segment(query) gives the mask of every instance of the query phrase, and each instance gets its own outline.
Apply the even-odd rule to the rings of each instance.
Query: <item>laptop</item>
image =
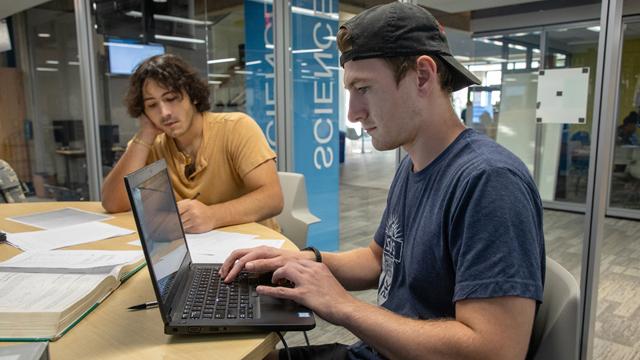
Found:
[[[222,264],[196,264],[192,262],[166,165],[163,159],[125,176],[125,183],[164,325],[165,334],[200,334],[280,331],[306,331],[315,327],[315,319],[312,311],[294,302],[257,294],[256,285],[271,285],[271,275],[242,272],[232,284],[224,284],[217,271]]]

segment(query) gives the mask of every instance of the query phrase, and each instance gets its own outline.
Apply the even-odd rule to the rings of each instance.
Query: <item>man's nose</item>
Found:
[[[367,115],[366,110],[362,103],[360,101],[356,101],[353,97],[350,97],[349,102],[349,106],[348,113],[347,117],[349,121],[354,123],[357,122],[361,122],[365,119]]]
[[[171,117],[171,107],[167,104],[161,103],[160,106],[161,114],[163,119],[167,119]]]

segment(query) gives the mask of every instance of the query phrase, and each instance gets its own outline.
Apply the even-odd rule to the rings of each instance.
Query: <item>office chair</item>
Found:
[[[584,131],[578,131],[571,136],[568,143],[568,147],[570,158],[569,176],[575,178],[574,194],[578,195],[581,183],[586,184],[588,173],[590,154],[589,150],[590,148],[590,137],[588,132]]]
[[[361,151],[359,152],[363,153],[365,152],[364,145],[364,132],[363,130],[361,134],[358,134],[355,128],[347,127],[346,126],[346,131],[345,135],[349,140],[358,141],[356,140],[361,140]]]
[[[578,345],[577,347],[579,294],[578,284],[572,275],[558,263],[548,257],[546,257],[546,276],[544,289],[543,302],[539,309],[534,322],[529,352],[530,358],[536,360],[570,360],[577,359]]]
[[[320,219],[311,213],[308,208],[307,197],[304,176],[298,173],[284,172],[278,172],[280,182],[283,193],[284,201],[284,206],[282,212],[276,218],[281,227],[283,234],[295,244],[298,248],[302,248],[306,247],[308,226],[312,224],[320,221]]]

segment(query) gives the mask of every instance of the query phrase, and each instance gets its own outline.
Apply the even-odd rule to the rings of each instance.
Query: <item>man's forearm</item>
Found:
[[[346,290],[362,290],[376,288],[381,269],[378,261],[370,248],[361,248],[339,253],[322,252],[323,261]]]
[[[276,216],[282,211],[282,197],[279,189],[274,189],[266,186],[255,190],[240,197],[223,203],[215,204],[209,206],[212,212],[214,218],[212,220],[215,228],[244,223],[260,221]]]
[[[125,152],[105,179],[102,190],[102,207],[109,212],[118,212],[130,210],[130,205],[128,199],[123,179],[128,174],[143,167],[149,154],[149,149],[142,145],[137,143],[132,143],[126,148]]]
[[[433,320],[417,320],[404,317],[389,311],[381,307],[360,302],[344,312],[342,325],[387,358],[392,359],[508,359],[501,351],[490,344],[471,328],[460,322],[453,319]]]

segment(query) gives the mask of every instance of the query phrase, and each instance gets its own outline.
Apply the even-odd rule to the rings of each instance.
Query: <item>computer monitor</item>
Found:
[[[141,62],[150,57],[156,55],[164,54],[165,50],[163,45],[155,44],[139,44],[111,39],[104,44],[108,46],[109,62],[109,70],[111,74],[120,75],[130,75]]]
[[[83,125],[81,120],[53,120],[52,122],[54,141],[62,147],[69,147],[72,142],[84,139],[83,129]]]

